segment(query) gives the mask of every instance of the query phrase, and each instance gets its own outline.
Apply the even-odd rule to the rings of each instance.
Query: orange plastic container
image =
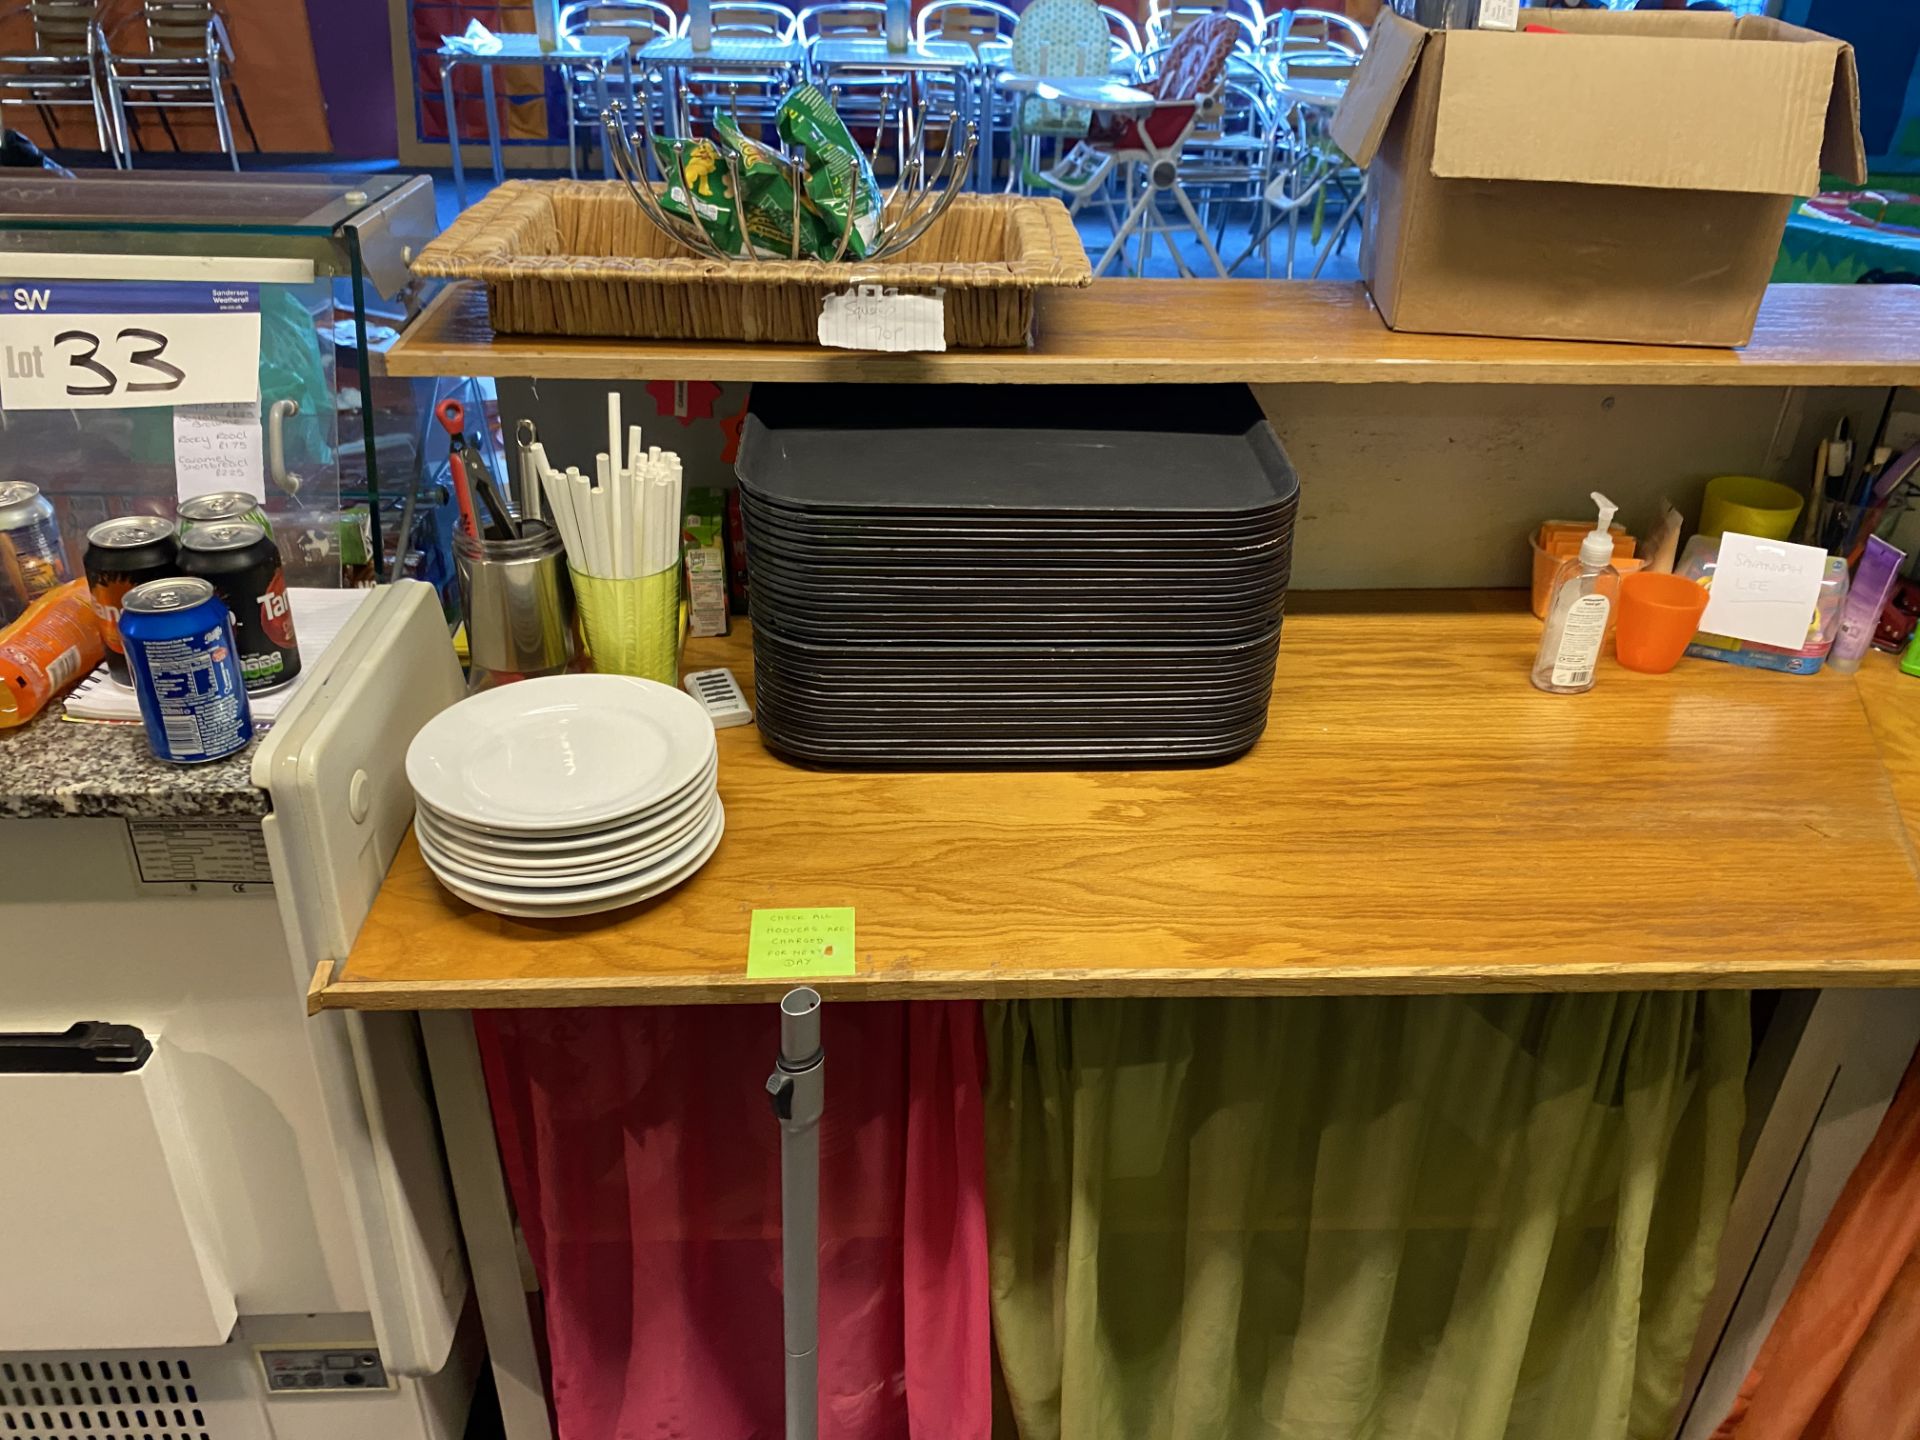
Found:
[[[1622,666],[1645,673],[1664,674],[1675,667],[1695,634],[1708,599],[1706,588],[1680,575],[1640,573],[1624,577],[1621,582],[1615,648],[1616,657]]]
[[[1541,523],[1532,537],[1531,606],[1536,617],[1544,620],[1553,578],[1564,560],[1577,556],[1581,540],[1595,528],[1593,522],[1549,522]],[[1614,539],[1614,567],[1623,575],[1637,571],[1645,561],[1632,558],[1637,541],[1622,526],[1616,525],[1610,528]]]
[[[0,729],[22,725],[39,713],[53,697],[98,666],[105,656],[99,620],[92,607],[84,577],[67,583],[36,598],[14,623],[0,633]]]

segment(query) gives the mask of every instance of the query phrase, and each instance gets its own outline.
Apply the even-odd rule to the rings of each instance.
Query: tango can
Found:
[[[273,531],[262,501],[244,490],[210,493],[177,502],[178,530],[184,535],[200,525],[225,521],[244,520],[258,525],[270,537]]]
[[[220,760],[243,749],[252,739],[253,727],[227,606],[208,581],[193,576],[151,580],[129,590],[122,600],[119,631],[150,748],[159,759],[180,765]]]
[[[275,689],[293,680],[300,671],[300,658],[279,550],[269,535],[253,522],[220,520],[197,525],[181,535],[180,571],[210,581],[231,612],[242,675],[248,691],[257,693]]]
[[[13,619],[35,599],[71,579],[52,503],[31,482],[0,482],[0,624]]]
[[[122,602],[130,590],[145,581],[178,575],[178,547],[172,522],[162,516],[134,515],[107,520],[88,530],[84,566],[93,609],[98,617],[110,674],[123,685],[131,683],[118,626]]]

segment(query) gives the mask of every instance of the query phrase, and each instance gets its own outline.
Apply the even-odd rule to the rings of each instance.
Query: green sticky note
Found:
[[[853,976],[856,972],[855,939],[855,913],[852,907],[757,909],[752,912],[747,969],[748,978],[797,979],[812,977]]]

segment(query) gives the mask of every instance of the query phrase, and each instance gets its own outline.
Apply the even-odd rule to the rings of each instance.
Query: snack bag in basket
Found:
[[[881,194],[867,159],[826,96],[816,85],[802,84],[785,96],[776,115],[776,126],[784,141],[801,149],[807,161],[806,199],[833,238],[822,258],[830,257],[838,247],[843,232],[848,235],[846,254],[855,259],[867,258],[877,235],[882,205]]]
[[[720,152],[712,141],[701,139],[672,139],[654,136],[655,157],[668,184],[659,197],[661,207],[670,214],[695,221],[721,251],[730,256],[740,256],[746,252],[739,211]]]
[[[780,151],[742,133],[732,119],[724,114],[717,116],[713,125],[721,145],[735,157],[741,192],[740,211],[742,228],[755,253],[765,257],[787,259],[831,257],[838,236],[825,237],[822,219],[800,201],[795,192],[792,165]]]

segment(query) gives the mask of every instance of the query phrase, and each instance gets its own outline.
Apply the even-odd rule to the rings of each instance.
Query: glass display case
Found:
[[[30,310],[141,312],[183,307],[168,296],[239,293],[258,308],[257,409],[176,405],[149,393],[120,404],[111,372],[142,364],[138,351],[91,352],[81,323],[39,332],[63,338],[60,361],[110,378],[62,391],[104,390],[72,408],[53,408],[10,371],[39,365],[25,344],[0,359],[0,481],[29,480],[52,501],[72,572],[78,575],[88,527],[128,512],[171,514],[179,497],[211,486],[207,447],[230,446],[272,520],[292,585],[364,584],[385,570],[395,537],[391,518],[418,482],[431,405],[430,383],[386,379],[376,359],[426,299],[407,264],[438,229],[431,180],[404,176],[94,172],[72,178],[0,171],[0,327],[17,326]],[[137,373],[157,383],[121,388],[163,392],[174,367],[163,358]],[[166,327],[143,321],[118,328],[121,338]],[[108,314],[107,332],[127,316]]]

